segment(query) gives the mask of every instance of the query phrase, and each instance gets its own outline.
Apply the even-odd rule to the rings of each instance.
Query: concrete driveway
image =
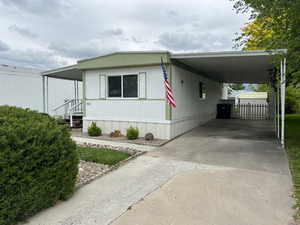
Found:
[[[266,121],[218,120],[214,120],[189,132],[160,148],[150,151],[116,170],[80,189],[75,194],[70,200],[44,211],[29,219],[27,225],[98,225],[106,224],[135,225],[288,225],[292,223],[293,210],[292,185],[285,153],[275,139],[271,123]]]
[[[200,165],[212,165],[220,169],[186,171],[176,175],[158,190],[134,206],[117,220],[113,224],[132,225],[164,224],[213,225],[283,225],[292,224],[293,202],[291,196],[292,185],[286,155],[274,137],[271,121],[220,120],[214,120],[204,125],[199,127],[169,143],[158,151],[148,153],[149,156],[196,163]]]
[[[158,152],[156,152],[150,155],[205,164],[245,169],[289,175],[288,161],[285,153],[275,138],[272,121],[229,120],[213,120],[203,126],[200,126],[166,145]]]

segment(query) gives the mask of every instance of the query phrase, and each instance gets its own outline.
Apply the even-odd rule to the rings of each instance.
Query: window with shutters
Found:
[[[131,75],[108,76],[108,97],[113,98],[137,98],[138,96],[138,75],[134,74],[129,74]]]

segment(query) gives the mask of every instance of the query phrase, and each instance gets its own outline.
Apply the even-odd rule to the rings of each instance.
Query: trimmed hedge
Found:
[[[47,115],[26,109],[27,110],[14,107],[0,106],[0,225],[11,225],[25,218],[33,215],[42,209],[51,206],[58,200],[66,200],[74,191],[79,162],[75,143],[71,140],[69,132],[65,126],[60,126],[55,119]]]

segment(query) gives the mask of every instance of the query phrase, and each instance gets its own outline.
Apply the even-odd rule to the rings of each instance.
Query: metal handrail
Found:
[[[78,106],[82,105],[82,99],[72,99],[68,100],[64,100],[66,101],[62,104],[54,108],[53,109],[53,110],[55,114],[56,115],[57,115],[59,110],[62,108],[64,108],[64,118],[66,118],[69,114],[70,116],[70,110],[74,111],[74,109],[78,111],[78,113],[81,109],[82,111],[82,106],[81,108]]]
[[[72,113],[70,112],[74,110],[73,109],[83,104],[82,103],[80,100],[80,102],[74,105],[69,109],[69,113]]]
[[[73,125],[73,113],[76,111],[72,111],[78,107],[78,106],[82,105],[82,101],[80,99],[79,103],[78,103],[74,105],[70,108],[69,109],[70,122],[70,126],[72,129]]]
[[[69,100],[62,104],[53,109],[53,111],[56,111],[60,108],[66,105],[75,100],[76,99],[73,99]]]

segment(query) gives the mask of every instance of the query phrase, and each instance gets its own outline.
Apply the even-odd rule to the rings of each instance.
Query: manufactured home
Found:
[[[28,108],[42,112],[44,111],[43,106],[43,84],[42,80],[41,70],[5,65],[0,65],[0,105],[7,105],[20,107],[24,108]],[[68,99],[74,99],[74,81],[63,80],[59,79],[49,78],[47,85],[49,89],[48,98],[48,102],[49,114],[54,115],[55,111],[51,110]],[[64,111],[57,111],[58,115],[63,115]]]
[[[151,51],[147,52],[118,52],[93,58],[81,60],[74,65],[43,72],[44,79],[49,77],[79,81],[83,81],[83,99],[69,111],[70,115],[82,112],[83,118],[83,132],[86,132],[92,121],[96,122],[103,132],[108,134],[112,131],[117,129],[125,133],[127,128],[131,126],[138,128],[142,137],[149,132],[153,133],[156,138],[171,139],[187,131],[216,117],[216,107],[222,98],[223,83],[266,83],[271,84],[274,80],[275,73],[273,73],[272,54],[277,54],[264,51],[240,51],[205,53],[191,53],[175,54],[165,51]],[[161,58],[167,69],[168,80],[173,91],[176,107],[169,106],[166,100],[166,91],[164,85],[164,78],[161,66]],[[275,116],[275,104],[272,112]]]

